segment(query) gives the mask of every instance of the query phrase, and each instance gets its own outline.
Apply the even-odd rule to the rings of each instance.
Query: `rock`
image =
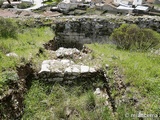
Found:
[[[108,69],[109,67],[108,63],[107,65],[106,63],[105,68]]]
[[[100,88],[96,88],[95,92],[94,93],[94,94],[99,95],[101,94]]]
[[[73,64],[74,62],[70,60],[66,59],[61,59],[63,60],[58,59],[60,60],[46,60],[42,62],[41,69],[39,73],[46,72],[54,72],[59,73],[60,72],[64,72],[64,68],[68,67],[68,66]]]
[[[96,70],[95,69],[88,66],[82,66],[81,64],[80,68],[81,66],[81,73],[90,72],[96,72]]]
[[[18,57],[18,55],[16,53],[12,52],[7,54],[6,55],[6,56],[11,57]]]
[[[160,56],[160,49],[159,49],[154,52],[155,54]]]
[[[72,112],[72,110],[68,107],[66,107],[65,110],[66,114],[65,112],[66,116],[69,116]]]
[[[71,58],[75,55],[81,54],[80,53],[80,51],[78,49],[74,48],[66,48],[60,47],[59,49],[55,51],[57,57],[60,58],[67,57]]]
[[[107,101],[105,101],[105,106],[108,106],[109,104],[109,102]]]
[[[71,73],[80,73],[80,68],[77,68],[80,66],[76,65],[77,66],[73,65],[75,66],[70,66],[64,70],[66,71],[64,72]]]
[[[73,66],[69,66],[69,67],[65,69],[65,72],[70,73],[85,73],[89,72],[92,73],[97,71],[93,68],[88,66],[82,65],[71,65]]]

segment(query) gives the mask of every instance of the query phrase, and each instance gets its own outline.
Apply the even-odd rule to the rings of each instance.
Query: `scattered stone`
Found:
[[[6,55],[6,56],[11,57],[18,57],[18,55],[16,53],[12,52],[7,54]]]
[[[68,107],[66,107],[65,110],[66,114],[65,112],[66,116],[69,116],[72,112],[72,110]]]
[[[60,58],[67,57],[71,58],[75,55],[79,55],[80,53],[80,51],[78,49],[74,48],[66,48],[60,47],[59,49],[55,51],[57,57]]]
[[[155,54],[160,56],[160,49],[159,49],[154,52]]]
[[[95,92],[94,93],[94,94],[99,95],[101,93],[100,88],[96,88]]]
[[[109,106],[110,105],[109,101],[109,97],[107,93],[100,90],[100,88],[96,88],[95,92],[93,93],[95,94],[97,98],[104,98],[104,100],[105,100],[103,104],[106,106]]]
[[[80,50],[84,53],[89,54],[87,53],[92,53],[92,50],[87,47],[84,45],[82,50]]]
[[[109,65],[107,64],[105,66],[107,70],[109,67]]]

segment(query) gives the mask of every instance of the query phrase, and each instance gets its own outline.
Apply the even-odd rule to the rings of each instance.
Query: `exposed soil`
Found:
[[[23,66],[17,68],[18,74],[20,79],[18,81],[14,81],[10,82],[8,86],[9,86],[9,90],[5,92],[1,97],[0,95],[0,118],[1,120],[6,119],[11,119],[9,120],[16,119],[20,119],[23,113],[24,105],[23,103],[24,99],[24,95],[29,87],[33,76],[33,70],[31,66],[31,64],[27,64]]]
[[[31,11],[21,10],[17,10],[13,8],[9,8],[11,9],[0,9],[0,17],[10,18],[14,18],[29,17],[54,17],[62,15],[60,14],[62,13],[57,12],[53,12],[46,10],[43,12],[39,13],[35,13]]]

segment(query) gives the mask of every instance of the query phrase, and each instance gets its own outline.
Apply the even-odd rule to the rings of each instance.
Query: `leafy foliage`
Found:
[[[160,34],[159,34],[156,32],[150,29],[143,29],[138,27],[137,25],[133,24],[122,24],[119,28],[115,29],[111,35],[110,38],[112,40],[116,43],[117,47],[117,48],[129,50],[129,49],[138,50],[144,50],[144,51],[157,46],[160,44]]]
[[[31,7],[33,5],[30,3],[23,2],[17,6],[18,8],[23,9]]]
[[[3,4],[4,0],[0,0],[0,8]]]
[[[15,72],[17,71],[15,71],[11,70],[13,71],[8,71],[2,72],[1,76],[1,80],[2,78],[4,82],[15,81],[19,79],[19,77],[17,73]]]

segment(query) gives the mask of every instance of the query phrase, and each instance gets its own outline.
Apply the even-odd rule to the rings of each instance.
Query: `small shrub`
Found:
[[[159,34],[156,32],[150,29],[144,29],[140,28],[136,25],[132,24],[122,24],[119,28],[115,29],[111,35],[110,38],[117,46],[117,48],[129,50],[129,49],[142,50],[148,50],[148,49],[156,47],[160,42],[160,34]]]
[[[23,2],[16,7],[22,9],[23,9],[31,7],[33,5],[31,3],[27,3]]]
[[[10,19],[0,18],[0,37],[7,38],[16,38],[18,34],[17,35],[18,31],[18,26],[16,22],[12,19]]]
[[[56,3],[59,3],[63,0],[55,0]]]
[[[4,0],[0,0],[0,8],[3,4]]]
[[[11,81],[15,81],[19,79],[19,78],[18,74],[14,71],[4,71],[6,72],[2,72],[1,77],[1,81],[3,81],[5,83],[9,83]]]
[[[97,8],[88,8],[87,7],[86,12],[88,15],[93,15],[95,13],[96,9]]]

